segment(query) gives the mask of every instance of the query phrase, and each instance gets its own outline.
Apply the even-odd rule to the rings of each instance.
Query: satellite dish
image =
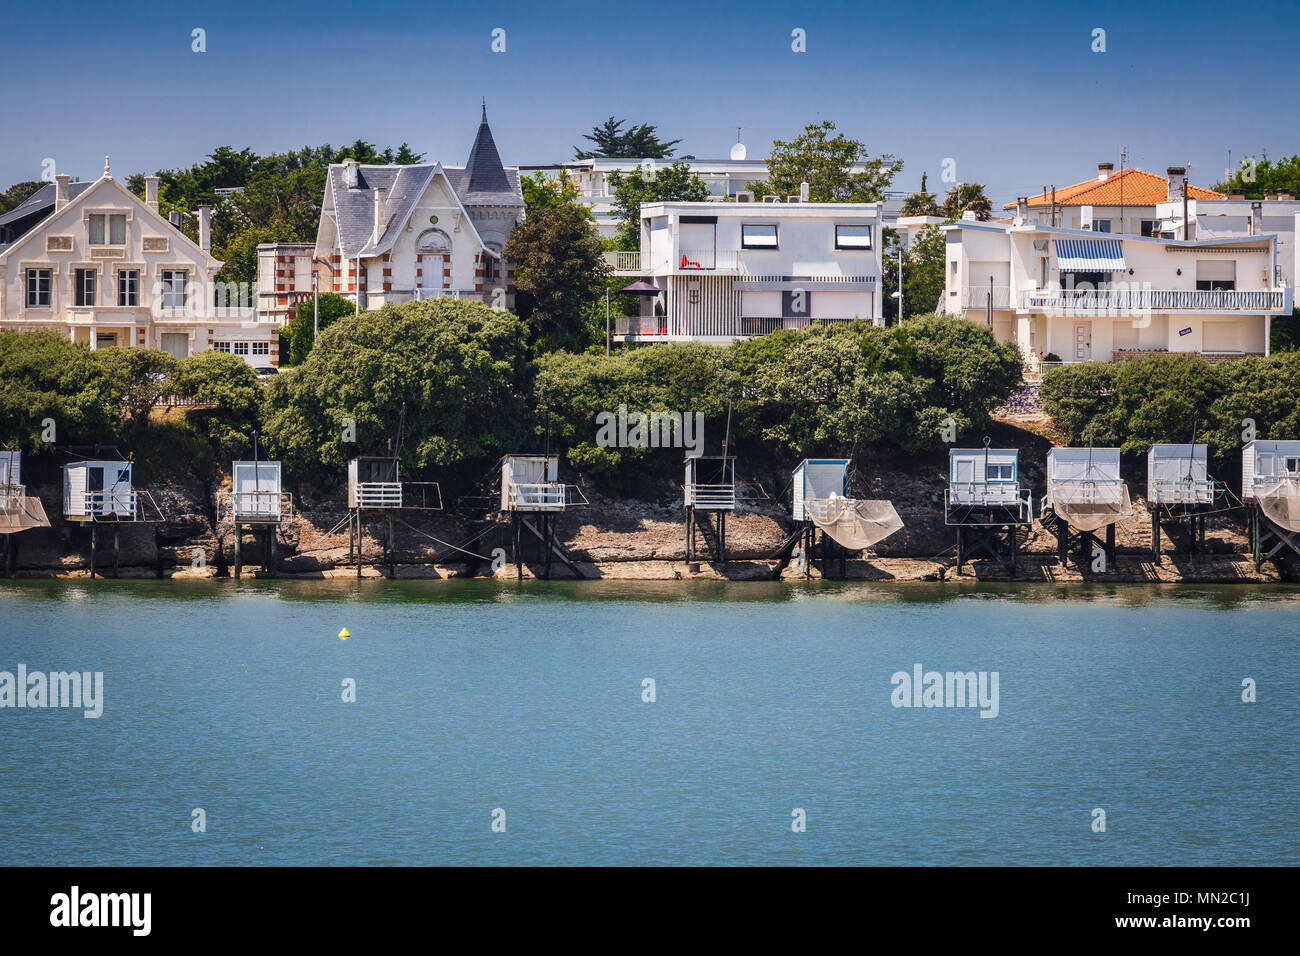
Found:
[[[746,159],[747,151],[744,144],[738,142],[731,147],[730,152],[730,156],[731,160],[738,161]]]

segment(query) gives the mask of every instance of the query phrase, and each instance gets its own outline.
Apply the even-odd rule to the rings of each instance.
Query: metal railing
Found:
[[[614,318],[614,324],[615,334],[620,335],[649,336],[666,336],[669,330],[667,318],[663,316],[620,316]]]
[[[356,482],[352,507],[366,509],[401,508],[403,499],[401,482]]]
[[[1032,498],[1028,490],[1011,483],[985,482],[952,483],[944,492],[945,520],[946,525],[971,524],[987,524],[987,520],[963,521],[963,516],[970,517],[968,509],[993,508],[1014,510],[1016,523],[1030,523],[1032,519]]]
[[[609,251],[604,253],[605,262],[614,272],[639,273],[649,270],[649,253],[633,250],[631,251]]]
[[[1275,312],[1288,310],[1289,290],[1187,290],[1119,289],[1077,290],[1064,289],[1028,292],[1021,295],[1021,307],[1027,309],[1071,310],[1085,312],[1106,311],[1121,312],[1144,311],[1216,311]]]
[[[726,484],[703,484],[692,483],[684,485],[685,495],[685,504],[704,510],[734,510],[736,503],[736,487],[734,483]]]
[[[233,492],[231,496],[231,514],[234,521],[255,521],[278,522],[292,514],[292,497],[290,493],[278,491],[254,491]]]
[[[1153,493],[1153,504],[1211,504],[1218,495],[1218,483],[1211,479],[1183,478],[1173,479],[1156,479],[1150,483]]]
[[[529,483],[527,484],[511,484],[509,488],[509,501],[516,510],[563,510],[566,504],[566,486],[561,483]]]
[[[961,296],[961,307],[965,310],[987,308],[990,292],[989,287],[968,286],[963,288]],[[991,291],[993,300],[992,304],[994,309],[1005,310],[1013,308],[1013,300],[1012,291],[1009,286],[994,286]]]

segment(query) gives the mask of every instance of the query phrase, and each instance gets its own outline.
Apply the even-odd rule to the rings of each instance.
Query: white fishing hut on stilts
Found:
[[[263,555],[268,575],[274,578],[276,571],[277,539],[281,527],[293,518],[292,496],[282,490],[282,469],[280,461],[263,461],[256,458],[251,461],[233,461],[232,466],[232,488],[229,505],[229,512],[234,534],[234,578],[240,578],[243,566],[242,541],[245,530],[263,538]]]
[[[697,533],[702,538],[719,566],[726,564],[726,517],[736,510],[737,488],[734,456],[696,456],[686,458],[683,489],[686,512],[686,562],[697,561]]]
[[[1257,572],[1265,560],[1272,559],[1286,547],[1300,557],[1300,440],[1254,440],[1243,447],[1242,499],[1250,508],[1253,551]]]
[[[0,576],[9,577],[13,573],[17,549],[16,535],[24,530],[50,526],[40,498],[27,495],[21,476],[21,452],[14,450],[0,450],[0,534],[4,538],[3,553],[0,557]]]
[[[553,556],[557,557],[579,577],[583,577],[582,572],[558,544],[555,535],[555,520],[570,507],[588,504],[585,498],[576,486],[567,485],[558,479],[558,456],[544,455],[509,455],[501,460],[500,511],[509,516],[513,556],[518,576],[521,580],[524,561],[523,531],[528,531],[540,544],[539,560],[542,566],[542,579],[549,579]]]
[[[95,576],[98,542],[98,527],[105,524],[113,528],[112,542],[114,574],[118,573],[120,554],[120,530],[123,525],[142,524],[155,524],[163,520],[162,513],[148,491],[135,488],[133,481],[134,462],[131,455],[124,460],[84,459],[63,466],[64,487],[63,516],[66,522],[90,526],[90,575]]]
[[[832,559],[838,559],[839,577],[845,577],[848,553],[863,551],[902,528],[903,524],[891,501],[850,499],[848,495],[850,459],[805,459],[795,469],[792,476],[792,515],[797,525],[795,534],[800,538],[805,576],[810,575],[812,566],[820,555],[822,576],[828,578]],[[817,530],[821,530],[820,547],[817,538]]]
[[[1162,522],[1177,528],[1185,528],[1188,538],[1188,555],[1205,554],[1205,517],[1215,508],[1222,489],[1207,473],[1207,446],[1203,444],[1153,444],[1148,455],[1148,480],[1147,497],[1152,519],[1151,542],[1153,560],[1160,561],[1161,534]]]
[[[1018,449],[991,449],[986,438],[984,448],[958,448],[950,450],[948,480],[949,486],[945,491],[945,523],[957,529],[957,573],[961,573],[964,563],[982,555],[992,558],[1013,577],[1016,575],[1020,528],[1032,525],[1032,499],[1028,491],[1019,485]]]
[[[386,456],[360,456],[349,461],[347,490],[349,535],[349,561],[355,560],[357,578],[362,577],[362,559],[366,519],[377,514],[385,523],[383,542],[383,564],[388,564],[390,577],[395,576],[395,520],[410,525],[398,514],[405,510],[426,511],[441,511],[443,506],[438,482],[402,482],[400,474],[400,461],[396,455]]]
[[[1064,564],[1073,545],[1082,553],[1081,565],[1090,564],[1094,549],[1100,548],[1112,568],[1116,558],[1115,523],[1133,513],[1129,492],[1120,475],[1121,450],[1117,448],[1054,447],[1048,451],[1046,494],[1040,506],[1040,521],[1057,539],[1059,560]],[[1105,528],[1105,542],[1096,533]]]

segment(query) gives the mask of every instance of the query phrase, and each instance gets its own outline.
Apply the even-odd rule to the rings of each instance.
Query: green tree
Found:
[[[937,217],[941,215],[937,197],[926,190],[926,182],[927,176],[923,172],[920,190],[905,197],[900,212],[900,216],[930,216]]]
[[[562,169],[557,178],[548,178],[540,171],[534,172],[531,176],[521,177],[520,182],[527,216],[533,216],[556,205],[569,204],[577,205],[587,214],[588,218],[594,219],[588,207],[577,202],[578,188],[575,182],[568,176],[567,171]]]
[[[43,448],[44,419],[53,419],[57,429],[56,436],[59,443],[88,444],[115,441],[121,425],[120,409],[103,366],[86,346],[70,342],[66,337],[52,331],[23,333],[0,331],[0,442],[17,441],[21,450],[33,452]]]
[[[904,310],[908,316],[932,313],[937,309],[945,287],[946,243],[944,235],[936,226],[925,226],[914,236],[910,247],[903,252]],[[882,280],[884,315],[887,320],[896,320],[898,316],[898,299],[893,296],[898,287],[898,235],[888,228]]]
[[[1248,157],[1242,161],[1230,180],[1213,186],[1216,191],[1233,194],[1243,194],[1248,199],[1263,199],[1266,194],[1284,191],[1300,198],[1300,155],[1293,155],[1274,162],[1268,158],[1267,151],[1262,151],[1260,158]]]
[[[291,374],[274,377],[268,385],[264,416],[269,451],[281,457],[291,470],[303,475],[338,470],[354,455],[384,452],[395,435],[402,407],[407,406],[400,457],[413,475],[424,469],[437,469],[439,482],[456,474],[478,478],[489,460],[518,448],[533,424],[524,398],[533,386],[525,326],[514,314],[475,303],[442,298],[408,303],[342,318],[325,330],[301,367]],[[344,418],[355,421],[356,443],[342,441]]]
[[[262,396],[262,388],[253,369],[240,357],[217,351],[207,351],[192,355],[181,362],[173,377],[172,388],[178,394],[211,406],[191,410],[186,417],[207,437],[213,451],[225,460],[239,459],[252,450],[251,434],[258,426]]]
[[[690,168],[686,162],[678,161],[651,172],[639,167],[626,174],[616,171],[609,174],[606,180],[615,193],[614,209],[620,221],[615,237],[617,249],[636,250],[640,248],[640,208],[643,203],[666,201],[703,201],[709,198],[708,187]]]
[[[129,444],[134,442],[148,426],[151,411],[163,396],[173,392],[173,377],[181,364],[174,356],[160,350],[134,347],[117,347],[101,349],[91,353],[104,372],[107,381],[111,404],[119,409],[122,419],[123,436]]]
[[[807,125],[802,133],[790,141],[774,140],[768,162],[768,180],[748,184],[757,196],[775,195],[783,197],[800,194],[801,183],[808,182],[810,202],[874,202],[883,200],[885,191],[903,167],[902,161],[888,155],[869,157],[864,143],[837,133],[833,121]],[[866,167],[860,172],[854,172],[853,167],[860,162]]]
[[[594,149],[584,150],[575,146],[575,157],[580,160],[594,158],[668,158],[672,156],[674,148],[681,140],[660,141],[656,126],[646,124],[634,125],[623,131],[625,120],[616,120],[612,115],[604,124],[593,128],[591,134],[585,134],[583,138],[594,144]]]
[[[310,300],[302,302],[298,305],[296,314],[288,329],[288,348],[286,366],[296,366],[302,364],[314,345],[317,322],[322,331],[339,319],[355,313],[356,307],[353,301],[336,293],[329,292],[318,295],[319,317],[316,312],[317,303]]]
[[[959,183],[952,187],[946,195],[942,209],[942,214],[951,221],[959,220],[966,211],[974,212],[977,219],[981,221],[988,221],[992,219],[992,204],[986,195],[982,184],[968,183]]]
[[[296,241],[296,235],[292,226],[282,220],[274,220],[271,224],[264,226],[247,225],[227,239],[222,246],[214,246],[213,254],[224,263],[216,277],[217,282],[244,283],[255,290],[258,276],[258,259],[257,246],[262,243]]]
[[[530,297],[532,305],[525,316],[540,349],[563,347],[581,349],[587,344],[582,317],[582,307],[604,291],[602,280],[608,270],[604,260],[604,249],[593,222],[576,203],[555,205],[527,218],[516,227],[507,242],[504,256],[515,265],[517,289]]]

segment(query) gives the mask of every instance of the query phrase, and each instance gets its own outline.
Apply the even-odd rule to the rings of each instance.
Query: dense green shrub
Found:
[[[186,417],[202,434],[206,435],[213,450],[224,461],[240,458],[252,451],[252,432],[259,427],[262,391],[256,372],[240,357],[225,352],[209,351],[192,355],[181,362],[172,380],[172,389],[178,394],[212,406],[192,409]]]
[[[1040,393],[1045,410],[1065,429],[1072,443],[1122,447],[1126,452],[1145,453],[1154,442],[1206,442],[1212,458],[1222,460],[1240,448],[1245,419],[1252,420],[1258,438],[1290,438],[1300,435],[1300,353],[1289,352],[1265,358],[1255,357],[1211,365],[1196,355],[1155,355],[1115,365],[1094,362],[1060,367],[1046,373]]]
[[[514,314],[447,298],[386,307],[378,311],[343,317],[324,331],[300,368],[274,378],[267,389],[265,432],[270,449],[299,474],[339,469],[355,455],[385,453],[396,439],[401,408],[407,406],[400,456],[409,467],[446,469],[517,450],[533,422],[526,398],[532,383],[525,328]],[[355,422],[355,444],[342,441],[346,418]]]

